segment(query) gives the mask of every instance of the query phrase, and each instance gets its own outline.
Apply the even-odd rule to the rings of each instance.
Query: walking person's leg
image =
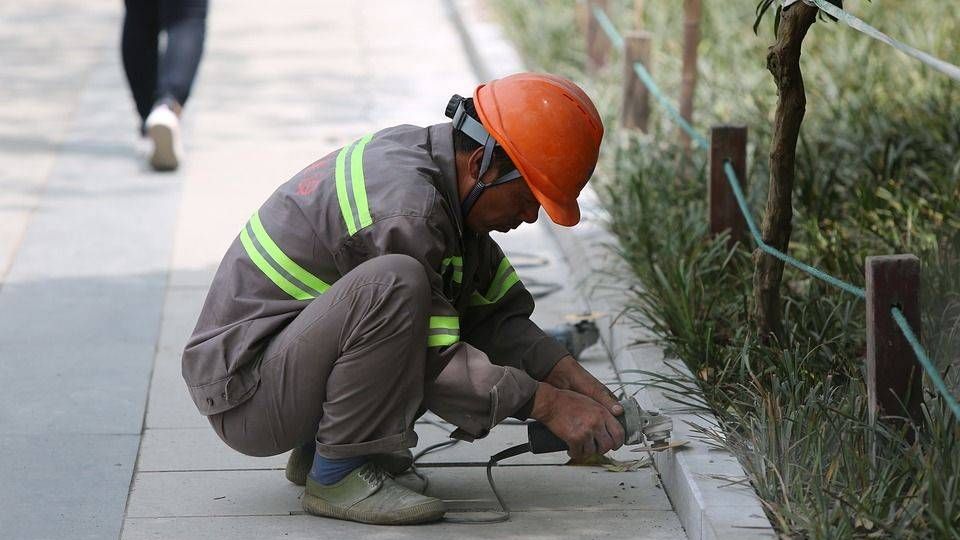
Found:
[[[155,147],[149,162],[156,170],[175,170],[182,160],[183,153],[179,120],[182,109],[188,98],[202,55],[206,29],[206,18],[208,5],[206,0],[159,0],[159,20],[166,37],[166,45],[159,61],[153,98],[154,104],[145,124]]]
[[[426,274],[420,262],[403,255],[380,256],[356,267],[310,304],[266,347],[259,370],[261,384],[251,398],[235,409],[210,417],[216,431],[231,447],[250,455],[275,455],[315,439],[316,450],[303,501],[305,509],[314,514],[374,523],[414,523],[438,519],[443,513],[442,501],[420,495],[394,482],[370,457],[416,446],[417,438],[412,428],[423,399],[427,325],[430,314],[431,292]]]
[[[124,69],[141,121],[142,134],[146,134],[144,124],[155,103],[158,69],[158,36],[160,29],[158,0],[125,0],[126,7],[121,40],[121,51]]]
[[[179,107],[183,107],[188,99],[198,68],[202,56],[205,39],[208,4],[207,0],[161,0],[160,13],[161,26],[166,33],[167,39],[166,48],[160,61],[155,100],[173,99]]]

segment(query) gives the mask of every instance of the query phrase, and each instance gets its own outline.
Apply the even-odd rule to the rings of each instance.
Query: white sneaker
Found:
[[[171,171],[177,168],[182,157],[183,151],[180,135],[179,118],[172,108],[166,103],[161,103],[153,108],[145,123],[148,135],[153,142],[153,150],[150,160],[150,164],[156,171]]]

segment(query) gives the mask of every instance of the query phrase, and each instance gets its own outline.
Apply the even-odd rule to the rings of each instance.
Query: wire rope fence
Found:
[[[714,233],[728,231],[732,240],[741,241],[744,236],[744,224],[759,249],[811,276],[866,301],[867,307],[867,380],[872,421],[878,412],[896,415],[905,408],[911,418],[919,423],[921,413],[922,387],[909,356],[915,358],[955,417],[960,422],[960,406],[922,344],[915,328],[919,328],[919,259],[912,255],[866,257],[866,288],[861,288],[801,261],[766,243],[751,214],[740,178],[745,177],[746,127],[714,126],[710,141],[692,126],[656,83],[646,64],[649,53],[649,35],[642,32],[622,36],[607,13],[604,0],[586,0],[588,52],[594,67],[604,64],[607,47],[596,44],[597,36],[602,34],[610,45],[623,55],[625,77],[634,74],[643,87],[640,92],[625,80],[623,98],[623,125],[646,131],[649,95],[653,96],[670,119],[680,127],[700,149],[710,152],[710,230]],[[860,32],[889,45],[953,79],[960,81],[960,68],[936,57],[895,40],[858,18],[825,0],[802,0]],[[639,121],[629,119],[628,114],[643,118]],[[631,46],[631,40],[639,41],[640,46]]]

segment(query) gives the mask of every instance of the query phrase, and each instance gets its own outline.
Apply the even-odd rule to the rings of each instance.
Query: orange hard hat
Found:
[[[596,165],[603,133],[603,125],[595,106],[585,92],[571,81],[554,75],[534,73],[519,73],[479,85],[474,93],[474,105],[480,120],[489,133],[505,151],[551,219],[558,224],[571,227],[579,222],[580,214],[577,197],[591,176]]]

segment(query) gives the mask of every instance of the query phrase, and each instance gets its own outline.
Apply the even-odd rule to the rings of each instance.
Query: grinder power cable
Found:
[[[529,422],[528,427],[528,442],[504,450],[490,457],[486,467],[486,475],[492,491],[501,509],[495,517],[487,519],[480,518],[448,517],[444,520],[455,523],[474,524],[499,523],[510,519],[510,511],[496,487],[492,473],[492,468],[497,465],[500,461],[526,453],[542,454],[568,450],[568,445],[540,422]],[[627,397],[619,401],[625,412],[616,417],[624,429],[625,436],[624,445],[646,444],[648,451],[668,447],[674,423],[671,418],[656,411],[648,411],[642,408],[634,397]],[[421,452],[414,461],[426,453],[457,443],[453,440],[437,444]],[[425,482],[425,477],[417,473]]]

